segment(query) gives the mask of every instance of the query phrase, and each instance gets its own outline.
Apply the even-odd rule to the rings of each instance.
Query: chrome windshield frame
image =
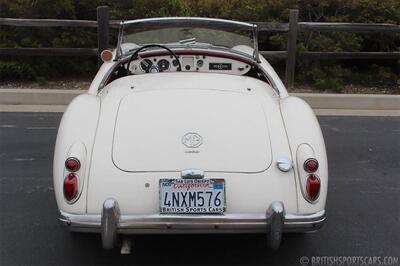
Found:
[[[221,19],[210,18],[194,17],[162,17],[160,18],[151,18],[132,20],[125,21],[121,21],[119,25],[118,42],[116,53],[116,61],[123,56],[121,47],[122,43],[124,26],[128,25],[149,26],[181,27],[184,25],[188,27],[199,27],[215,29],[232,29],[247,30],[253,33],[253,47],[254,51],[252,56],[254,61],[259,62],[258,39],[258,30],[256,24],[236,21]]]

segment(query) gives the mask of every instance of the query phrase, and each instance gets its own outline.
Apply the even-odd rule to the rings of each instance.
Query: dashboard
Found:
[[[182,72],[208,72],[229,74],[238,75],[243,75],[250,71],[250,65],[240,61],[232,59],[211,56],[199,55],[180,55],[178,58],[182,67]],[[129,71],[133,74],[155,73],[162,72],[176,72],[179,64],[175,57],[168,55],[162,56],[151,56],[143,58],[139,58],[131,62]]]

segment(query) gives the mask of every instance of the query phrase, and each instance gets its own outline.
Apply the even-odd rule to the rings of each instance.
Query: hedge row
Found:
[[[299,8],[299,20],[321,22],[359,22],[400,24],[400,1],[396,0],[203,0],[123,0],[117,1],[87,0],[1,0],[0,5],[0,17],[84,19],[96,20],[96,6],[109,5],[111,19],[128,19],[167,16],[192,16],[215,17],[246,21],[266,21],[287,22],[290,8]],[[315,85],[319,88],[340,91],[345,84],[388,87],[400,92],[400,62],[395,60],[381,61],[347,60],[345,61],[299,61],[297,68],[296,82]],[[25,58],[12,58],[4,56],[0,60],[0,80],[31,79],[50,79],[68,76],[72,77],[93,75],[96,70],[96,58]],[[0,47],[96,47],[97,43],[95,29],[48,28],[43,29],[2,26],[0,32]],[[298,51],[400,51],[400,34],[360,34],[333,32],[328,33],[314,32],[300,33],[298,44]],[[283,33],[264,33],[260,35],[260,50],[286,50],[287,35]],[[284,62],[276,62],[275,67],[283,74]],[[114,37],[116,32],[110,32]]]

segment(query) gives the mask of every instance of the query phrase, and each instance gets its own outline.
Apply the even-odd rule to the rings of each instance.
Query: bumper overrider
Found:
[[[325,221],[326,216],[324,210],[315,213],[303,215],[293,214],[286,213],[282,202],[276,201],[271,203],[264,214],[238,213],[226,213],[222,215],[193,215],[151,214],[120,214],[118,203],[115,199],[107,199],[103,205],[102,214],[72,214],[61,211],[59,219],[61,223],[67,225],[72,231],[101,233],[103,248],[109,249],[113,248],[116,242],[117,234],[151,234],[174,233],[267,233],[269,246],[273,248],[279,247],[283,232],[301,232],[314,231],[320,229]]]

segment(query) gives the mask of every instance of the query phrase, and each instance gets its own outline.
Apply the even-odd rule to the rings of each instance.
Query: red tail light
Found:
[[[313,201],[317,199],[319,195],[320,189],[321,183],[320,185],[320,180],[316,175],[312,174],[310,174],[307,179],[306,188],[307,194],[309,198],[309,199]]]
[[[74,172],[78,171],[80,168],[80,161],[78,159],[71,157],[69,159],[68,157],[66,161],[65,162],[65,166],[69,171]]]
[[[313,158],[309,158],[311,159],[307,159],[304,163],[304,170],[309,173],[313,173],[317,171],[319,166],[319,164],[317,160]]]
[[[64,192],[64,197],[65,197],[67,201],[71,201],[76,198],[76,197],[78,194],[78,177],[76,174],[72,173],[69,173],[64,180],[63,188]]]

